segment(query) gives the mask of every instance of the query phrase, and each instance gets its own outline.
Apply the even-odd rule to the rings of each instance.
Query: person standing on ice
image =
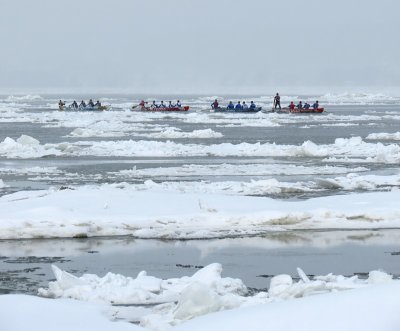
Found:
[[[218,109],[219,108],[219,104],[216,98],[215,100],[211,105],[212,109]]]
[[[280,97],[279,93],[276,93],[276,96],[274,98],[274,109],[277,109],[278,105],[280,110],[281,110]]]

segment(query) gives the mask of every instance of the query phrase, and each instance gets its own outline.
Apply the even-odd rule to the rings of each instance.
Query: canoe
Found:
[[[77,108],[69,106],[59,106],[59,110],[62,111],[101,111],[108,110],[109,108],[109,106],[98,106],[92,107],[88,106],[84,107],[79,107]]]
[[[189,106],[177,107],[168,107],[160,108],[144,107],[134,106],[130,109],[133,111],[139,111],[158,112],[177,112],[188,111],[190,107]]]
[[[262,107],[257,107],[254,109],[249,109],[251,108],[246,109],[242,109],[240,110],[223,108],[219,107],[219,108],[209,110],[211,111],[209,112],[213,112],[230,113],[256,113],[262,110]]]
[[[290,108],[286,107],[287,108],[277,109],[273,109],[269,112],[284,113],[306,113],[310,114],[321,113],[324,111],[324,108],[312,109],[297,109],[291,110]]]

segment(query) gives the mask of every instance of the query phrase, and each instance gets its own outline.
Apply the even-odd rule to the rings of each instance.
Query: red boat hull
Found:
[[[159,108],[143,107],[139,107],[133,110],[143,111],[156,112],[177,112],[188,111],[190,107],[189,106],[186,106],[182,107],[171,107]]]
[[[324,108],[312,109],[294,109],[292,110],[288,108],[282,108],[281,110],[277,109],[275,110],[276,112],[293,113],[322,113],[324,110]]]
[[[299,109],[290,110],[290,112],[295,113],[322,113],[324,110],[324,108],[319,108],[315,109],[303,109],[299,110]]]

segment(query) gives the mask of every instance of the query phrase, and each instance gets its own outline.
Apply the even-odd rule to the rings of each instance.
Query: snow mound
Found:
[[[237,331],[249,330],[254,331],[283,331],[287,330],[328,331],[352,331],[356,330],[371,331],[381,330],[388,331],[398,331],[400,327],[400,317],[398,313],[398,307],[400,303],[400,282],[350,291],[312,296],[295,300],[284,301],[210,314],[184,323],[172,329],[174,331],[218,331],[222,330]]]
[[[144,271],[140,272],[135,279],[111,273],[101,277],[89,274],[78,277],[72,275],[53,266],[56,281],[49,283],[48,289],[39,289],[39,295],[55,298],[69,298],[106,304],[145,305],[152,303],[157,305],[149,306],[139,315],[140,324],[150,330],[168,330],[173,326],[191,319],[197,321],[196,317],[216,312],[238,308],[251,307],[255,309],[262,306],[266,309],[275,309],[276,305],[285,301],[290,302],[294,299],[312,296],[326,297],[322,294],[334,293],[362,288],[375,287],[379,284],[385,284],[399,287],[399,281],[382,271],[370,271],[368,279],[360,279],[356,276],[349,277],[331,274],[309,278],[300,268],[296,269],[300,278],[296,283],[290,275],[275,275],[270,282],[269,292],[260,292],[254,295],[248,295],[247,289],[241,280],[221,277],[222,267],[219,263],[213,263],[203,268],[190,277],[173,278],[164,280],[149,275]],[[114,306],[109,308],[109,316],[121,315],[122,311]]]
[[[21,135],[18,139],[14,140],[14,139],[8,137],[4,139],[4,141],[0,143],[0,155],[5,156],[9,158],[34,158],[46,156],[51,155],[60,155],[63,153],[61,151],[56,149],[50,145],[41,145],[39,141],[32,137],[25,135]]]
[[[52,269],[57,281],[49,282],[49,289],[39,289],[39,294],[46,297],[71,298],[94,302],[103,302],[117,304],[141,304],[173,302],[178,300],[182,291],[187,287],[194,283],[203,285],[208,288],[210,288],[217,294],[235,293],[240,294],[246,293],[246,289],[241,280],[221,277],[222,267],[220,264],[214,263],[200,270],[191,277],[183,277],[179,279],[173,279],[163,280],[152,276],[148,276],[145,271],[140,272],[136,278],[126,277],[108,272],[104,277],[99,277],[95,275],[89,274],[77,277],[53,265]]]

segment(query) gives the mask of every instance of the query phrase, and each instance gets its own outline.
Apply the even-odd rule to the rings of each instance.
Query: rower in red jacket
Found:
[[[292,101],[289,106],[290,111],[291,110],[294,110],[295,109],[295,105],[293,101]]]

